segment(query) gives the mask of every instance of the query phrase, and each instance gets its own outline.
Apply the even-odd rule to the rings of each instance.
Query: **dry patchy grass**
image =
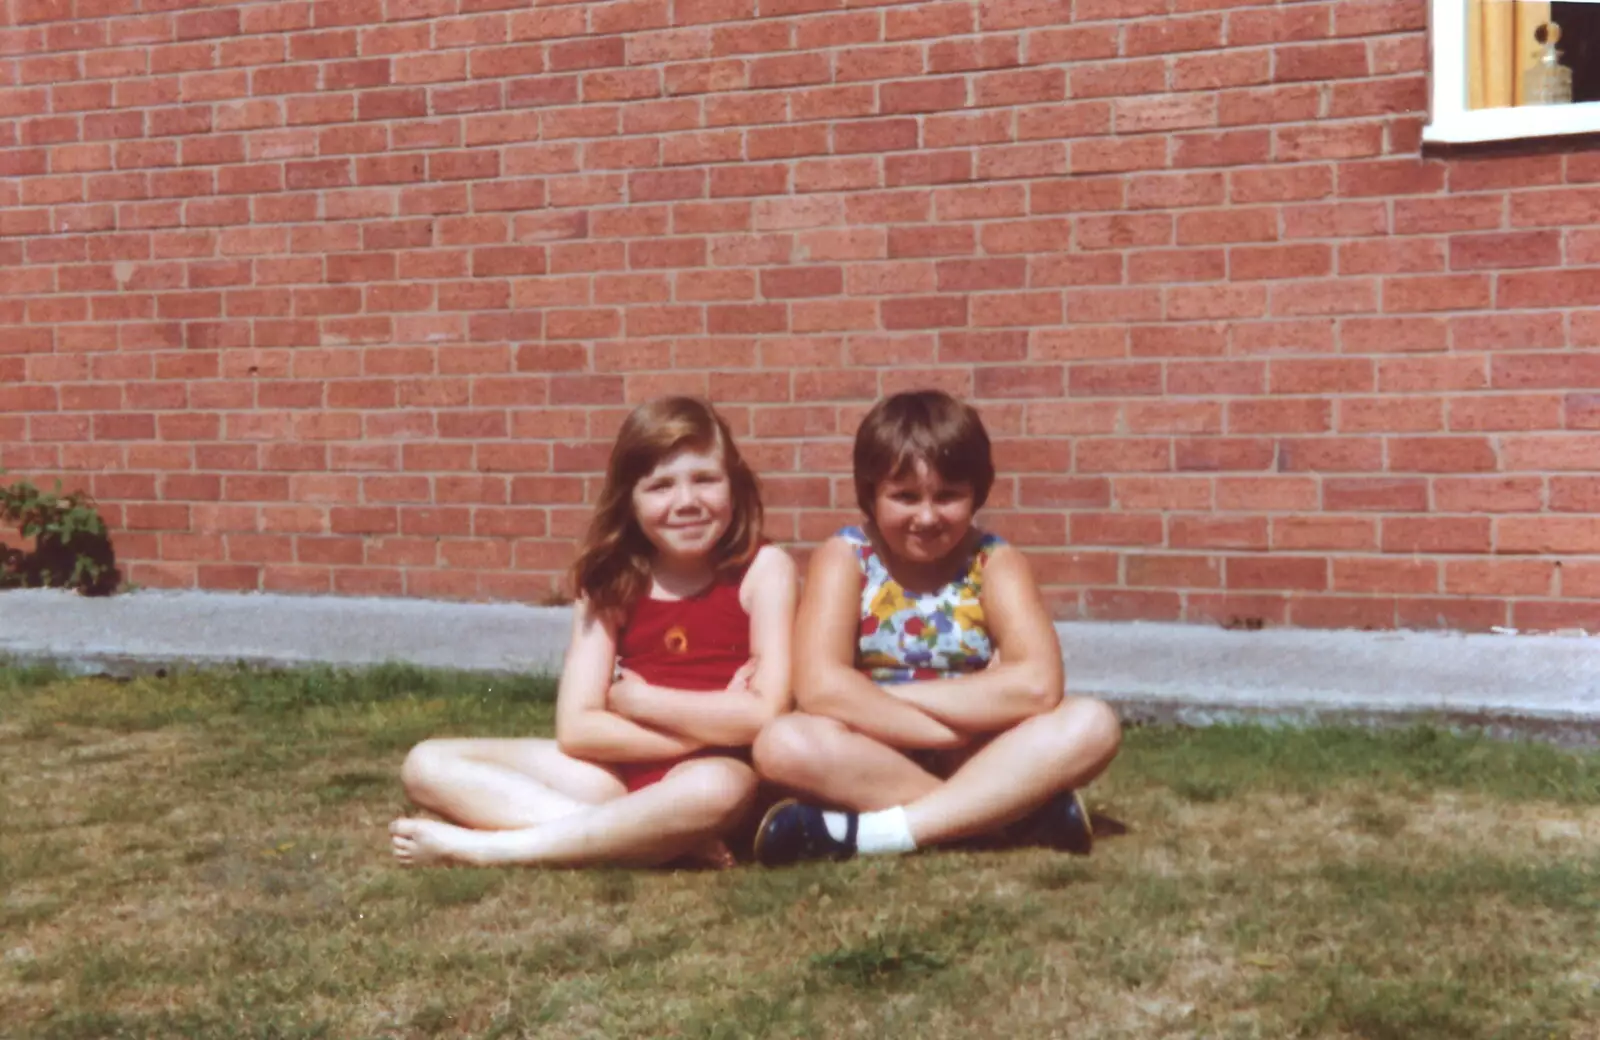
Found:
[[[365,673],[205,674],[117,683],[11,669],[0,680],[0,1034],[19,1037],[962,1037],[1323,1037],[1406,1040],[1600,1036],[1600,761],[1597,757],[1413,731],[1139,730],[1090,804],[1131,827],[1084,861],[1038,851],[954,852],[779,871],[685,872],[400,871],[389,862],[384,825],[404,808],[394,777],[402,749],[428,733],[548,732],[551,685],[386,669]]]

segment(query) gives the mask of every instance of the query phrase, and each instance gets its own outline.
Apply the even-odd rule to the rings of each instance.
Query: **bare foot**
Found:
[[[396,858],[403,866],[421,866],[454,864],[473,865],[479,862],[483,844],[480,833],[445,823],[411,818],[399,818],[390,824],[392,849]]]
[[[685,858],[694,864],[716,870],[729,870],[738,865],[735,856],[721,839],[714,839],[709,842],[685,853]]]

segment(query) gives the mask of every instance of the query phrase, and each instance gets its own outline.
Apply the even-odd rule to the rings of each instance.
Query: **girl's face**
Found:
[[[665,560],[687,562],[709,554],[732,522],[732,488],[718,447],[705,451],[683,449],[667,457],[635,484],[632,495],[633,514],[643,534]]]
[[[879,534],[892,554],[909,563],[934,563],[944,559],[961,546],[972,525],[976,510],[974,490],[969,482],[947,482],[931,467],[919,460],[902,476],[881,481],[876,488],[873,519]]]

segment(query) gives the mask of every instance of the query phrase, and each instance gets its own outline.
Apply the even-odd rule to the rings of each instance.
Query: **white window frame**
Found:
[[[1600,132],[1600,101],[1566,105],[1541,105],[1471,110],[1467,108],[1466,0],[1431,0],[1430,21],[1431,58],[1430,62],[1431,92],[1430,122],[1423,128],[1423,141],[1433,143],[1468,143]],[[1596,3],[1600,0],[1575,0]]]

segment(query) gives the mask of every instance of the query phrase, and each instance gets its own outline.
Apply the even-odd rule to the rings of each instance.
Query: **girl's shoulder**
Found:
[[[755,573],[769,573],[773,572],[793,574],[795,569],[793,557],[785,550],[771,542],[764,542],[746,567],[746,576]]]
[[[792,555],[771,542],[763,543],[744,570],[737,583],[741,600],[748,600],[749,595],[756,589],[777,586],[793,586],[797,581],[797,567]]]

